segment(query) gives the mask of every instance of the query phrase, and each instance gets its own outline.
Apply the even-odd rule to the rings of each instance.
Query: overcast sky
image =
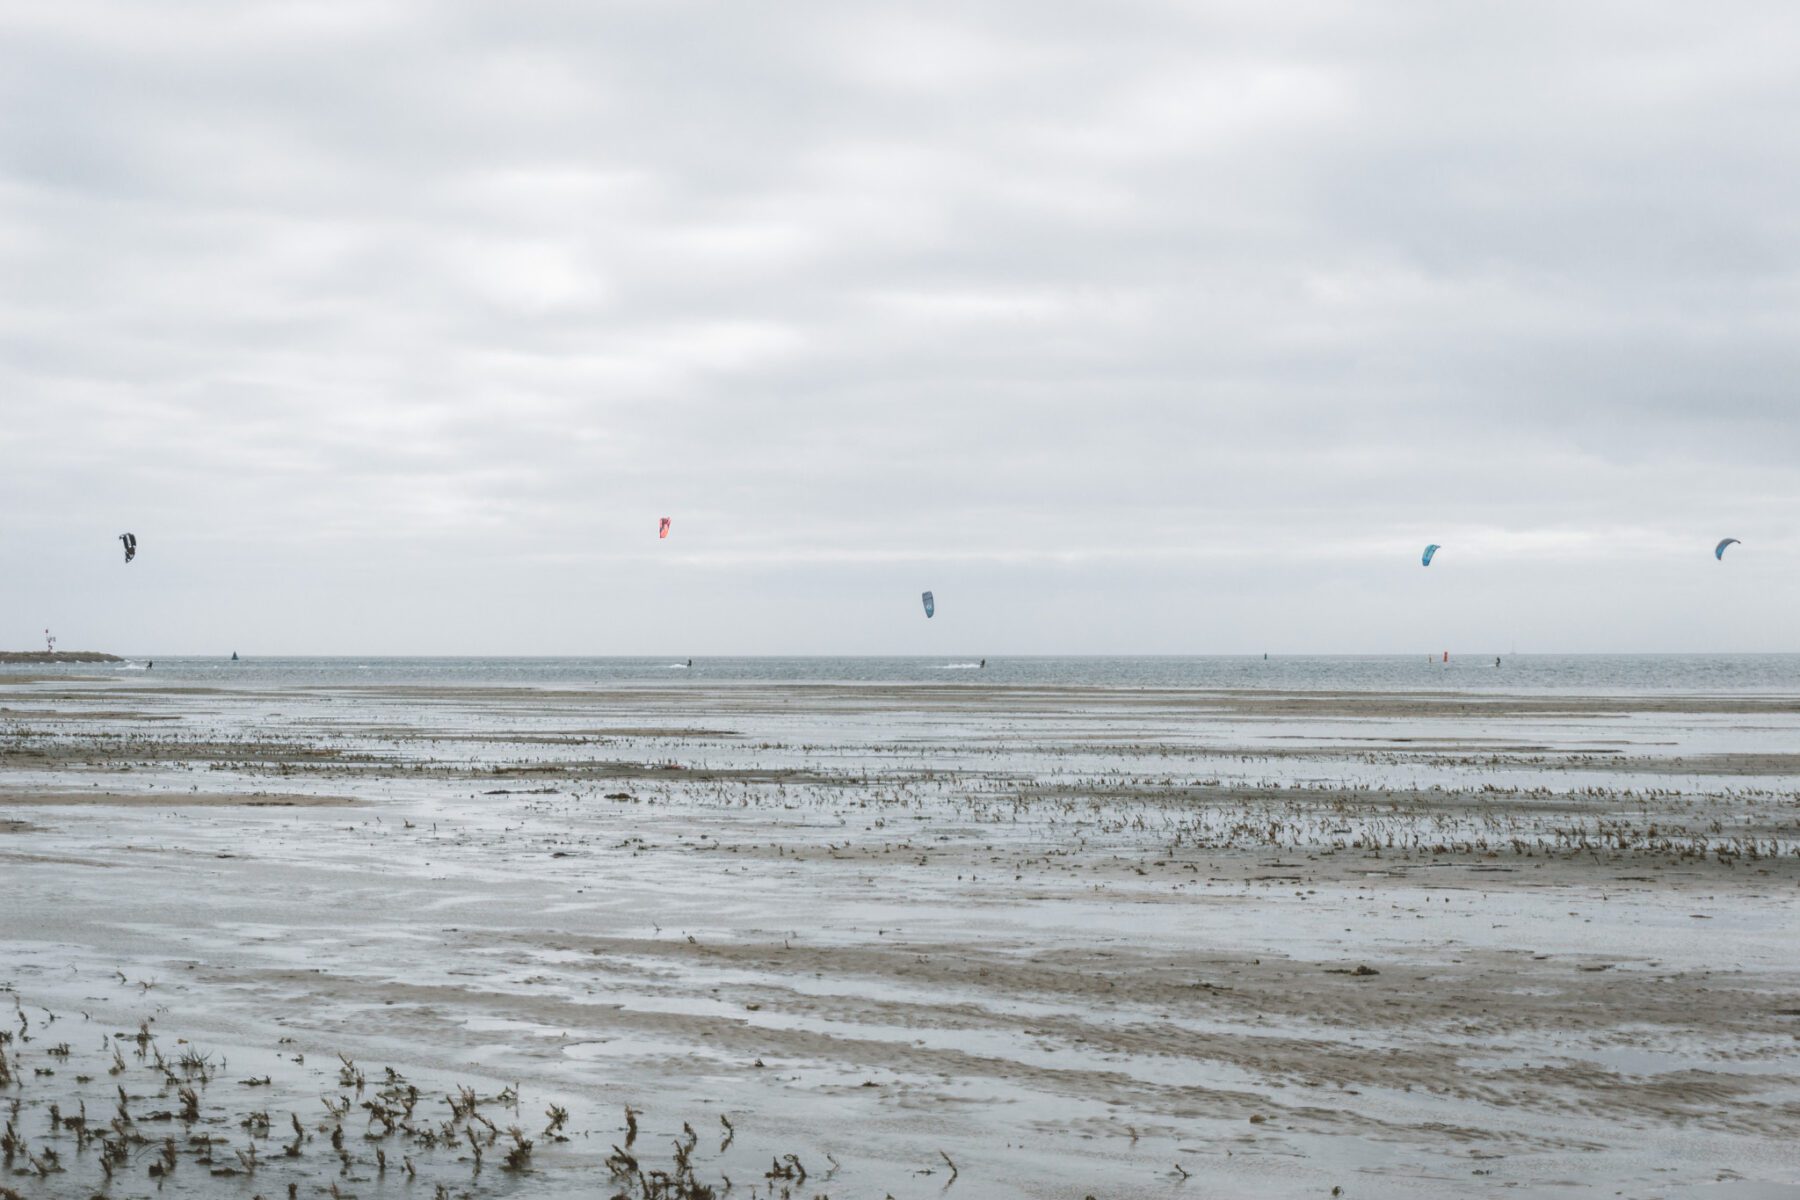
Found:
[[[32,646],[51,625],[63,644],[133,653],[945,653],[1800,650],[1800,10],[1788,3],[890,4],[92,2],[0,0],[0,646]],[[114,537],[129,528],[142,544],[129,568]]]

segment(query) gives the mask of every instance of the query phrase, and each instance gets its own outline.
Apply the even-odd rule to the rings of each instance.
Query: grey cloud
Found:
[[[1800,165],[1791,147],[1800,23],[1784,6],[1061,5],[252,5],[16,4],[0,12],[0,494],[6,522],[0,642],[58,623],[66,641],[144,650],[437,651],[935,651],[946,636],[967,651],[1374,649],[1514,639],[1546,649],[1791,647],[1782,599],[1800,579],[1793,398]],[[120,578],[107,539],[133,524],[144,556]],[[1728,578],[1702,552],[1725,531],[1746,539]],[[909,606],[924,585],[938,591],[946,619],[922,629]],[[1414,557],[1425,539],[1451,547],[1424,587]]]

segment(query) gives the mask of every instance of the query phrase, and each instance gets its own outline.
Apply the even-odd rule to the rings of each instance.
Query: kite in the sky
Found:
[[[1722,561],[1723,555],[1727,547],[1733,544],[1742,544],[1738,539],[1729,537],[1720,541],[1715,548],[1715,558]]]
[[[925,614],[927,618],[933,617],[935,612],[935,603],[932,591],[926,591],[922,593],[922,600]]]
[[[671,524],[671,518],[665,517],[660,518],[658,535],[660,539],[665,539],[669,536]]]
[[[1423,552],[1421,561],[1423,566],[1429,567],[1433,560],[1435,554],[1441,547],[1437,544],[1430,544],[1425,547]]]
[[[137,540],[134,533],[127,532],[118,536],[124,547],[124,559],[127,564],[134,560],[137,549]]]

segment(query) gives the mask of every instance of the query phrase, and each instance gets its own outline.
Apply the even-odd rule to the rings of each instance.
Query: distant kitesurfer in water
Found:
[[[153,669],[154,665],[154,661],[148,661],[146,665],[146,669]]]
[[[1497,669],[1501,666],[1501,659],[1498,655],[1495,660],[1495,665]]]
[[[980,668],[985,669],[987,661],[984,657],[979,664]]]
[[[686,666],[690,668],[693,666],[693,661],[691,658],[687,660]]]

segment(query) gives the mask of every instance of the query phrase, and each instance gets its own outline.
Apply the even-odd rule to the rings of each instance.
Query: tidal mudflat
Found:
[[[413,1196],[1094,1197],[1568,1195],[1788,1197],[1800,1186],[1800,697],[1281,692],[929,685],[683,685],[602,687],[202,686],[0,675],[0,1112],[8,1126],[0,1188],[26,1196]]]

